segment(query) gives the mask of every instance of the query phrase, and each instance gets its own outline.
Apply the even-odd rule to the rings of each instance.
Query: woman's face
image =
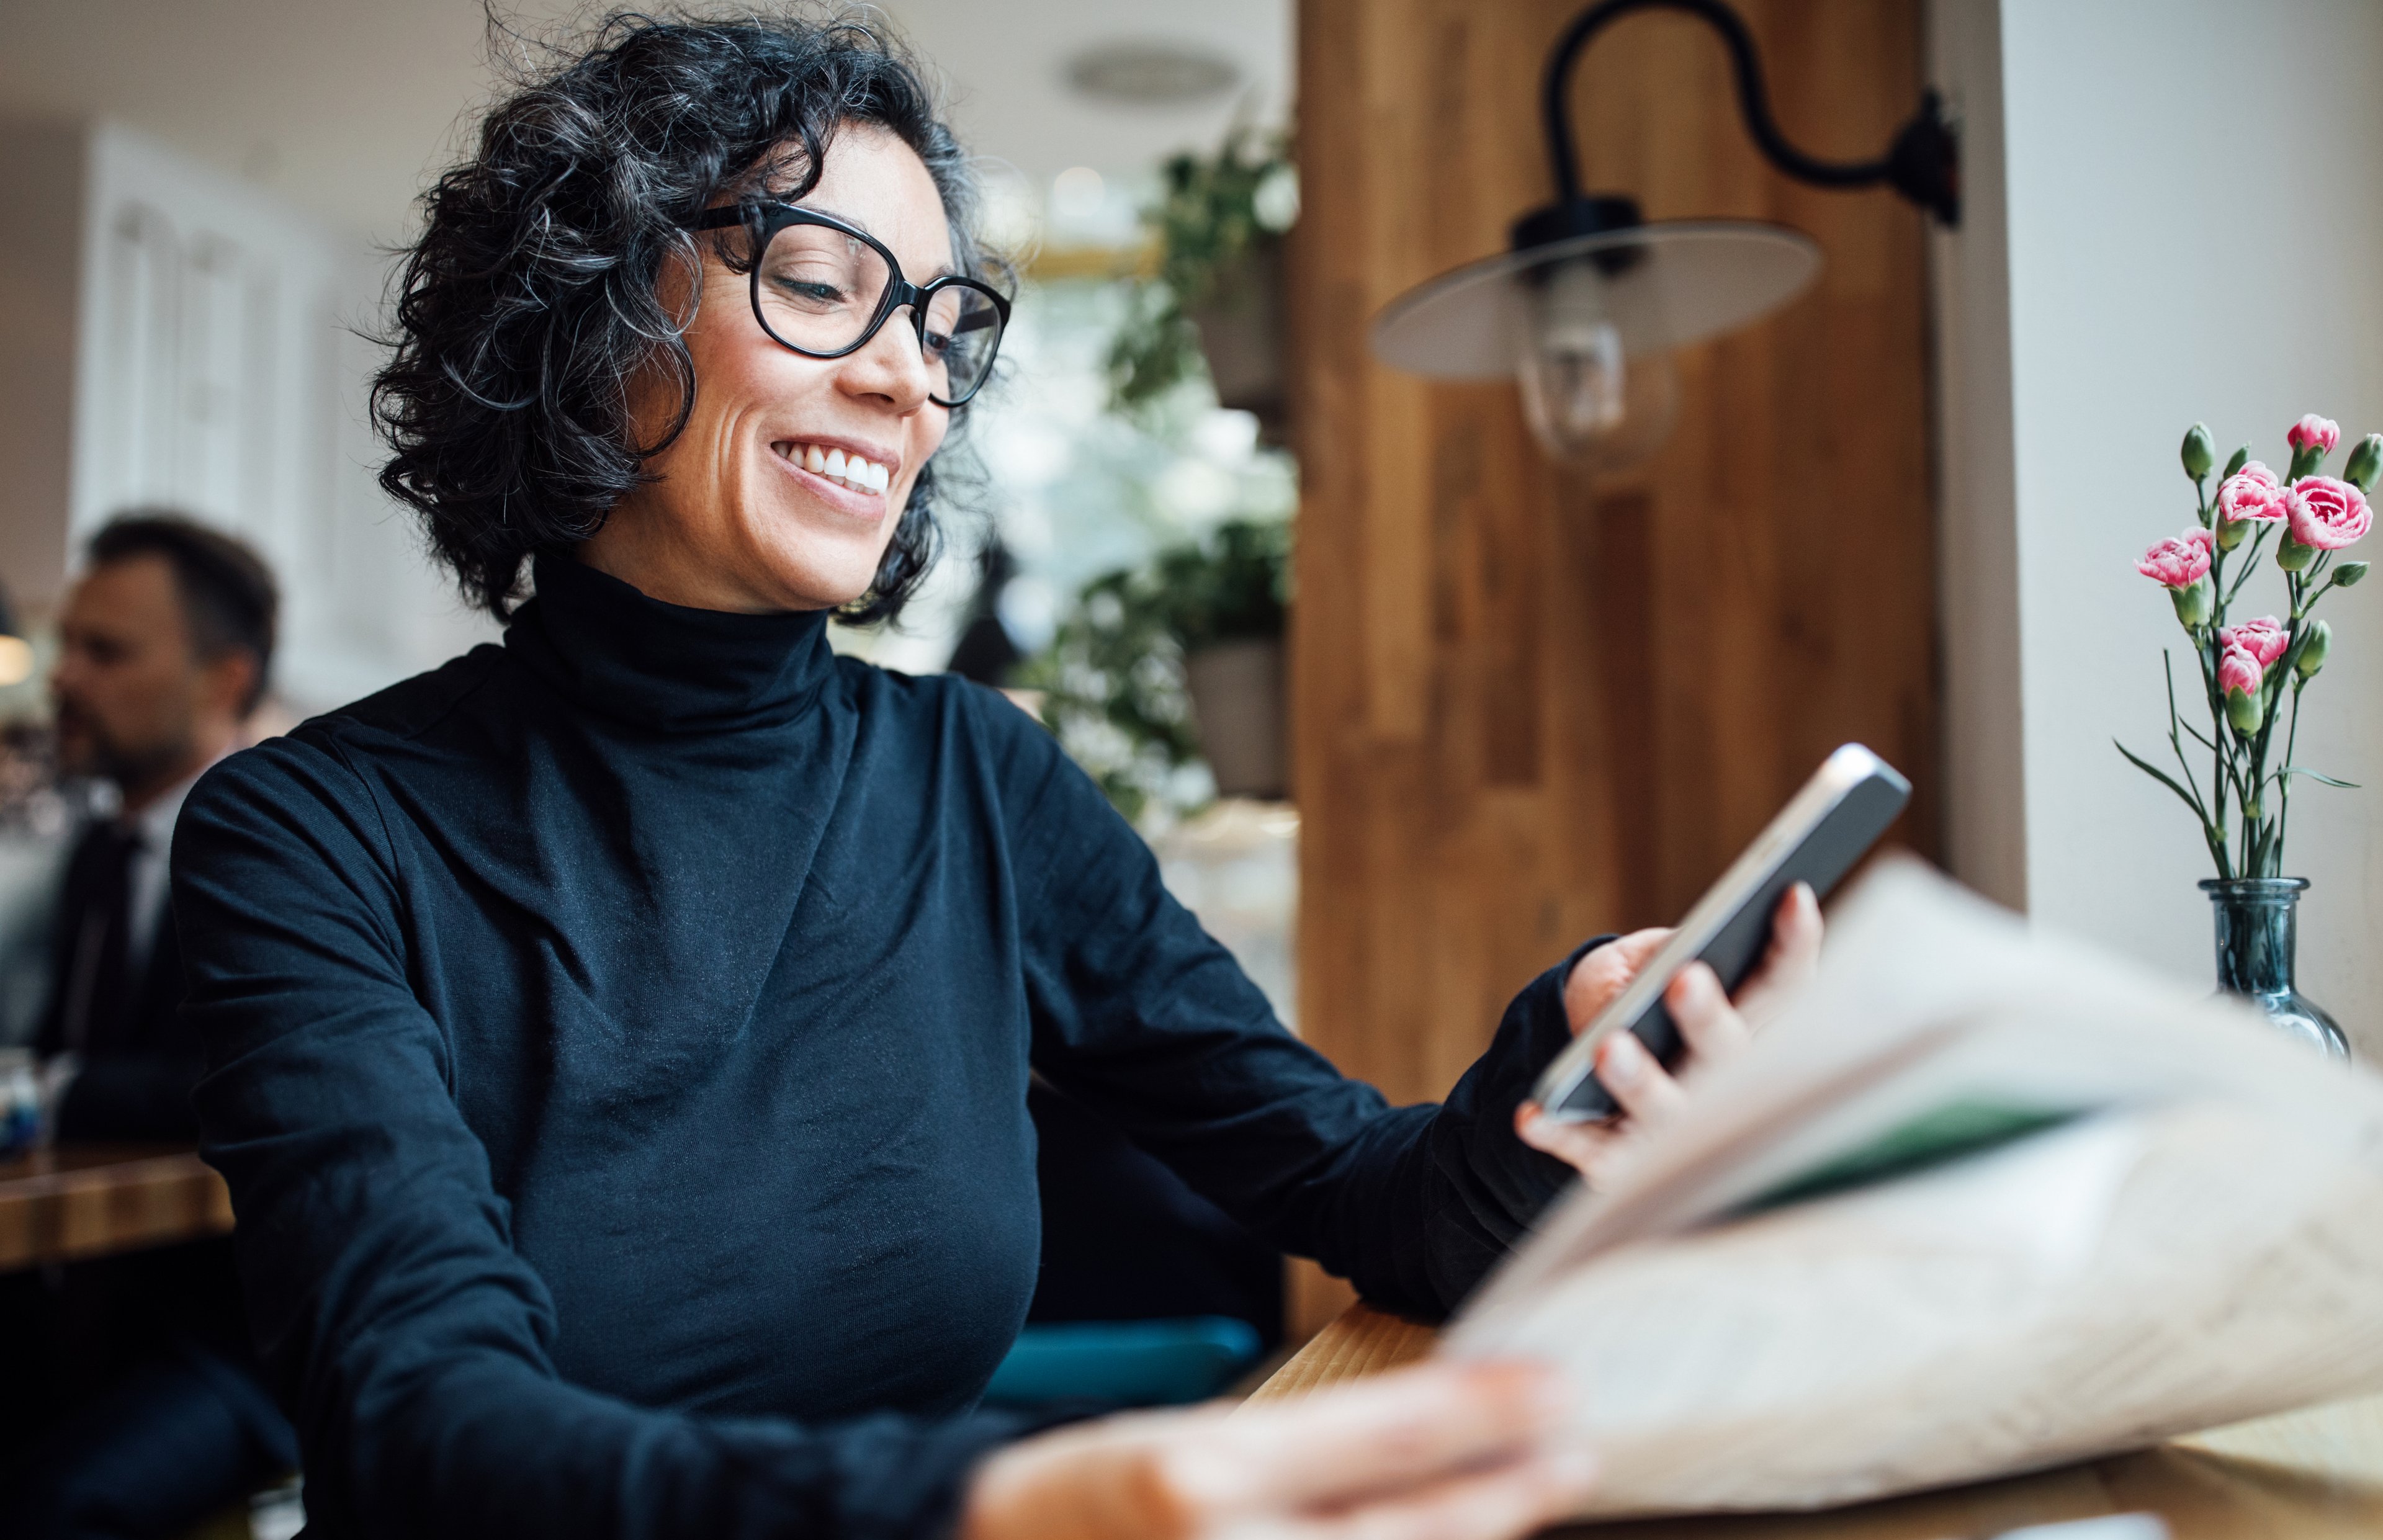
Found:
[[[743,240],[735,230],[698,238],[704,253],[696,314],[685,335],[697,385],[693,412],[680,436],[647,465],[656,482],[632,489],[579,552],[585,561],[661,600],[696,608],[749,612],[834,608],[867,591],[920,470],[944,439],[950,411],[929,401],[930,377],[908,311],[893,314],[863,348],[838,359],[814,359],[793,352],[764,334],[751,311],[749,279],[720,260],[717,241]],[[816,187],[800,203],[866,230],[892,251],[910,282],[924,284],[953,267],[950,232],[938,191],[918,154],[887,129],[851,123],[835,134]],[[675,388],[657,375],[632,383],[632,429],[645,444],[661,437],[679,403]],[[837,480],[803,465],[812,450],[864,459],[886,472],[882,492],[867,485],[872,474]],[[665,275],[661,298],[675,312],[692,275],[681,268]]]

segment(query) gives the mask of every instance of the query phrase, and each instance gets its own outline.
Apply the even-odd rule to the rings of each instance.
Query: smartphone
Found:
[[[1772,916],[1789,888],[1802,881],[1823,898],[1869,850],[1908,803],[1911,786],[1902,775],[1860,745],[1846,745],[1835,752],[1693,907],[1675,933],[1635,978],[1542,1073],[1532,1098],[1551,1115],[1567,1122],[1608,1119],[1621,1110],[1593,1072],[1599,1047],[1615,1031],[1631,1030],[1668,1068],[1682,1057],[1683,1041],[1663,1003],[1662,993],[1680,970],[1695,960],[1708,964],[1733,993],[1759,964],[1769,943]]]

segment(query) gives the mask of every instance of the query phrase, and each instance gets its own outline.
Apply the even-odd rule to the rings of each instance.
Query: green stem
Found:
[[[2223,708],[2223,699],[2216,685],[2216,626],[2215,622],[2193,636],[2204,690],[2204,703],[2209,710],[2213,727],[2212,792],[2217,806],[2213,824],[2220,878],[2232,876],[2225,852],[2229,836],[2227,787],[2236,784],[2231,773],[2231,758],[2226,747],[2229,727]]]
[[[2269,875],[2280,875],[2280,859],[2284,842],[2288,830],[2291,786],[2290,770],[2295,762],[2298,706],[2306,681],[2296,677],[2291,687],[2291,721],[2288,730],[2284,770],[2279,773],[2278,798],[2279,804],[2277,842],[2277,856],[2278,870]]]
[[[2204,838],[2212,844],[2214,849],[2222,849],[2222,844],[2216,839],[2205,802],[2181,746],[2180,719],[2176,705],[2171,657],[2167,649],[2163,648],[2163,667],[2170,721],[2169,742],[2191,795],[2190,801],[2204,828]],[[2222,856],[2218,865],[2224,866]]]
[[[2224,603],[2220,605],[2221,623],[2224,607],[2231,602],[2256,570],[2256,559],[2275,524],[2266,524],[2261,525],[2245,555],[2245,566],[2230,589],[2225,591],[2222,597]],[[2213,571],[2217,564],[2213,561]]]

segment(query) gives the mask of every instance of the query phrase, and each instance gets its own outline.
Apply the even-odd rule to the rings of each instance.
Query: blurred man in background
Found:
[[[266,685],[278,605],[271,573],[240,541],[173,515],[135,515],[116,520],[91,541],[88,571],[71,593],[60,621],[61,655],[52,678],[59,768],[64,775],[102,778],[117,789],[119,810],[86,828],[68,864],[55,930],[51,993],[36,1047],[45,1057],[56,1137],[77,1140],[196,1139],[189,1095],[201,1071],[200,1045],[177,1021],[181,991],[179,955],[166,908],[167,858],[175,818],[197,776],[235,747]]]
[[[112,783],[117,808],[82,831],[67,866],[55,921],[50,992],[36,1046],[43,1057],[45,1138],[72,1140],[195,1140],[191,1093],[204,1066],[199,1042],[179,1019],[182,967],[166,893],[171,834],[184,797],[204,770],[245,742],[245,724],[265,692],[274,646],[278,596],[269,570],[245,544],[172,513],[145,511],[118,518],[97,534],[59,621],[60,657],[52,677],[60,771]],[[294,1461],[294,1435],[255,1376],[227,1242],[218,1240],[69,1267],[21,1281],[0,1318],[0,1359],[11,1366],[0,1424],[0,1533],[9,1536],[175,1535]]]

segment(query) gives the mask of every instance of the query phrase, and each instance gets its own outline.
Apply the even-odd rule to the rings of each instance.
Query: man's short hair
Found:
[[[252,712],[266,690],[276,642],[278,595],[270,568],[248,544],[169,509],[136,509],[118,515],[91,537],[87,549],[90,564],[99,566],[147,556],[162,558],[172,572],[196,655],[210,662],[232,651],[246,651],[256,660],[254,682],[240,709]]]

